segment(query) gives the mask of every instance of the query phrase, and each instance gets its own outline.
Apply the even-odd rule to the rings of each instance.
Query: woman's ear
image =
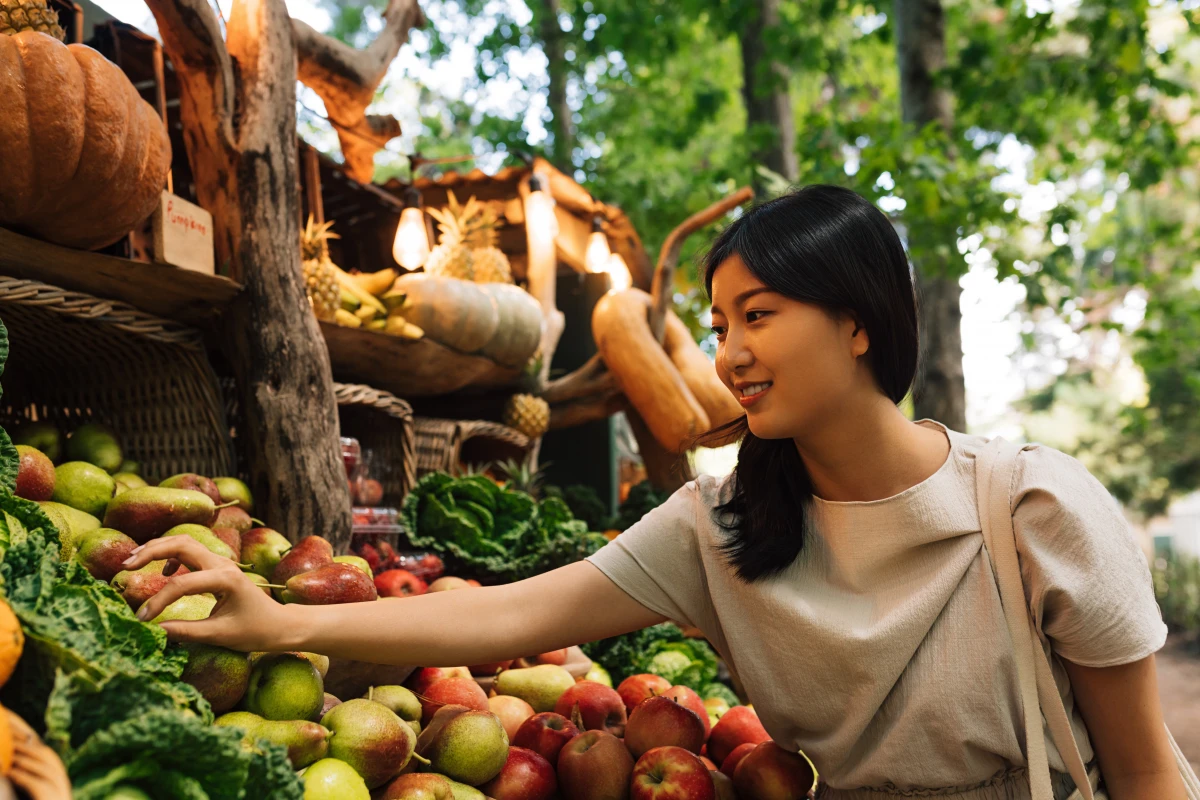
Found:
[[[864,355],[869,349],[869,335],[866,329],[857,318],[850,317],[850,322],[852,323],[851,330],[851,352],[854,357],[858,357]]]

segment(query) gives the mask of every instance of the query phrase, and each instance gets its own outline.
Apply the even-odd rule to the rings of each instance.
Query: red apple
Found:
[[[533,708],[525,701],[516,697],[504,695],[497,695],[488,699],[489,710],[499,718],[509,737],[510,741],[514,739],[521,725],[535,713]]]
[[[629,795],[631,775],[634,768],[634,762],[627,748],[620,739],[604,731],[593,730],[582,733],[570,740],[562,749],[558,758],[558,778],[562,794],[571,800],[625,800]]]
[[[707,709],[698,694],[687,686],[678,685],[672,687],[662,695],[673,699],[696,713],[703,722],[705,729],[705,739],[707,739],[711,731],[711,725],[708,715]]]
[[[738,795],[746,800],[801,800],[811,796],[809,792],[815,788],[815,773],[808,760],[803,755],[786,750],[773,742],[769,741],[758,744],[752,752],[742,758],[735,771],[734,784]]]
[[[557,764],[560,752],[567,743],[581,732],[572,722],[561,715],[551,712],[544,712],[532,716],[523,723],[511,741],[512,746],[525,748],[536,752],[552,764]]]
[[[732,778],[718,771],[710,770],[710,776],[713,780],[714,787],[717,800],[740,800],[737,796]]]
[[[557,778],[554,769],[548,761],[539,754],[531,750],[519,747],[509,747],[507,763],[497,776],[479,788],[487,796],[496,800],[549,800],[557,790]]]
[[[383,789],[376,800],[453,800],[453,790],[451,784],[444,776],[428,773],[426,774],[403,774],[396,778]]]
[[[429,687],[427,691],[421,694],[420,700],[422,707],[422,725],[428,725],[433,716],[440,707],[447,705],[461,705],[476,711],[489,711],[488,698],[482,688],[471,678],[454,677],[438,681]]]
[[[597,682],[584,680],[567,689],[560,697],[555,708],[555,712],[573,721],[578,726],[581,720],[583,730],[603,730],[617,736],[623,736],[626,724],[627,716],[624,704],[619,694],[614,690]],[[574,716],[577,708],[579,715],[579,720]]]
[[[631,713],[639,703],[651,697],[661,695],[670,690],[671,686],[670,682],[660,676],[652,674],[640,674],[626,678],[616,689],[625,704],[627,712]]]
[[[432,684],[444,679],[455,677],[470,678],[469,668],[465,667],[429,667],[416,670],[408,680],[406,686],[419,695],[426,694]]]
[[[467,584],[472,587],[481,587],[481,583],[477,580],[473,579],[467,579]]]
[[[737,746],[721,763],[721,771],[730,778],[732,778],[737,765],[746,755],[755,749],[759,743],[744,743]]]
[[[476,665],[469,667],[471,674],[475,676],[493,676],[502,670],[507,669],[512,665],[513,660],[506,660],[504,661],[494,662],[486,664]]]
[[[770,736],[762,725],[756,713],[750,707],[738,706],[727,711],[712,729],[708,743],[708,754],[713,761],[721,764],[738,745],[745,743],[759,744],[770,740]]]
[[[651,749],[639,758],[634,769],[631,784],[631,800],[715,800],[715,789],[711,775],[696,755],[683,748],[667,746]]]
[[[696,755],[704,744],[704,725],[699,716],[692,710],[667,697],[652,697],[639,704],[629,718],[625,733],[625,743],[634,757],[639,758],[652,749],[670,746],[682,748]]]
[[[466,580],[455,577],[446,576],[438,579],[429,585],[429,591],[434,592],[470,588],[470,584]]]
[[[425,594],[428,588],[424,581],[406,570],[398,569],[392,569],[380,573],[373,578],[379,597],[405,597]]]

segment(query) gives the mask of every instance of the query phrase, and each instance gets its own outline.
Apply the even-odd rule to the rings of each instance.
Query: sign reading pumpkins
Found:
[[[212,215],[202,208],[168,192],[163,191],[153,220],[155,261],[211,275],[215,273],[214,241]]]

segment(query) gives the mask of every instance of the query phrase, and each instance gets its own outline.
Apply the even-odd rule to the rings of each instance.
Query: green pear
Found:
[[[157,624],[167,621],[196,621],[208,618],[216,604],[215,598],[207,593],[197,595],[185,595],[166,606],[160,614],[150,621]]]
[[[245,575],[254,583],[260,586],[265,594],[270,597],[273,597],[268,578],[253,572],[246,572]]]
[[[142,472],[142,464],[138,461],[126,458],[122,462],[118,470],[119,473],[131,474],[141,476]]]
[[[610,688],[614,688],[611,676],[607,670],[597,662],[593,662],[592,666],[586,674],[584,680],[599,683]]]
[[[249,487],[239,479],[232,477],[219,477],[212,479],[219,493],[220,499],[222,504],[235,501],[237,506],[249,514],[253,514],[253,499]]]
[[[251,565],[251,571],[270,579],[276,566],[292,546],[289,540],[277,531],[266,527],[254,528],[242,534],[241,540],[242,548],[242,559]]]
[[[323,682],[318,671],[308,659],[298,653],[267,653],[257,659],[253,666],[245,699],[246,710],[272,720],[313,720],[322,708],[324,700]]]
[[[506,670],[500,673],[496,680],[495,689],[498,694],[511,695],[524,700],[532,706],[536,713],[553,712],[558,700],[565,691],[575,685],[575,678],[561,666],[545,664],[527,668]]]
[[[185,643],[181,646],[189,654],[188,662],[180,679],[196,688],[211,705],[214,714],[222,714],[233,708],[241,701],[248,687],[250,667],[246,653],[218,646],[196,643]]]
[[[82,563],[91,575],[101,581],[108,582],[117,574],[123,570],[123,563],[131,554],[136,545],[134,541],[121,532],[106,528],[99,528],[88,532],[75,540],[76,548],[75,559]]]
[[[236,554],[232,548],[213,533],[212,530],[202,525],[194,524],[182,524],[174,527],[162,534],[164,538],[172,536],[185,535],[195,539],[212,552],[218,555],[236,561]]]
[[[508,736],[499,718],[489,712],[479,711],[468,711],[459,714],[448,721],[436,732],[424,754],[430,761],[430,770],[444,775],[454,780],[474,786],[484,784],[499,774],[507,761],[509,744]]]
[[[335,556],[333,560],[336,563],[347,563],[359,568],[370,578],[374,579],[374,575],[367,561],[362,557],[354,555],[343,555],[339,556]]]
[[[70,461],[58,466],[55,471],[55,485],[52,500],[66,505],[96,517],[103,516],[110,501],[114,496],[116,485],[112,477],[101,468],[84,461]]]
[[[69,561],[75,554],[80,539],[89,532],[101,528],[100,520],[91,515],[60,503],[49,501],[42,501],[38,504],[60,532],[60,559],[64,562]]]
[[[214,721],[214,725],[235,727],[244,730],[248,742],[263,739],[287,749],[289,759],[294,769],[302,769],[327,756],[330,733],[328,729],[315,722],[300,720],[272,721],[246,711],[237,711],[224,714]]]
[[[54,463],[59,462],[62,452],[62,437],[60,432],[54,425],[44,422],[23,423],[13,434],[11,438],[14,445],[24,445],[32,447],[41,451]]]
[[[94,465],[109,473],[119,472],[124,460],[120,445],[115,433],[105,426],[93,423],[87,423],[77,428],[67,440],[65,448],[67,458],[71,460],[83,461]]]
[[[122,570],[113,577],[110,584],[126,601],[132,610],[136,610],[147,600],[163,589],[171,578],[162,574],[167,562],[166,560],[155,560],[136,570]]]
[[[479,790],[471,786],[448,779],[453,795],[454,800],[488,800],[488,798]]]
[[[367,698],[384,705],[403,720],[410,723],[415,721],[419,724],[422,717],[422,707],[420,701],[412,691],[402,686],[395,685],[371,686],[367,694]]]
[[[321,723],[331,731],[330,755],[348,763],[362,776],[369,788],[378,787],[402,771],[408,763],[415,749],[416,735],[408,725],[383,704],[367,699],[359,698],[346,701],[334,707],[322,718]]]
[[[120,530],[138,542],[143,543],[159,536],[177,525],[186,524],[205,525],[213,520],[217,510],[211,498],[201,492],[187,489],[176,489],[157,486],[147,486],[127,490],[118,496],[112,498],[103,514],[105,526]]]
[[[127,784],[120,784],[112,789],[105,795],[104,800],[153,800],[149,794],[137,787]]]
[[[304,785],[304,800],[370,800],[370,793],[362,777],[348,764],[335,758],[324,758],[308,767],[302,777]]]
[[[112,476],[117,483],[125,485],[126,489],[140,488],[148,486],[148,483],[138,474],[131,472],[121,471]]]

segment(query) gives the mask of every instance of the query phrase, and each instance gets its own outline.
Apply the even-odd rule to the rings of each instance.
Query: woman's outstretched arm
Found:
[[[188,536],[157,538],[138,549],[124,566],[133,570],[154,560],[176,559],[191,571],[173,579],[138,611],[142,619],[153,619],[169,604],[183,595],[211,593],[219,600],[207,620],[163,623],[171,640],[209,643],[246,651],[305,651],[370,662],[430,666],[455,666],[480,664],[535,654],[635,630],[664,621],[663,617],[633,600],[590,563],[580,562],[517,583],[350,604],[315,606],[283,605],[270,598],[229,560],[212,553]]]

